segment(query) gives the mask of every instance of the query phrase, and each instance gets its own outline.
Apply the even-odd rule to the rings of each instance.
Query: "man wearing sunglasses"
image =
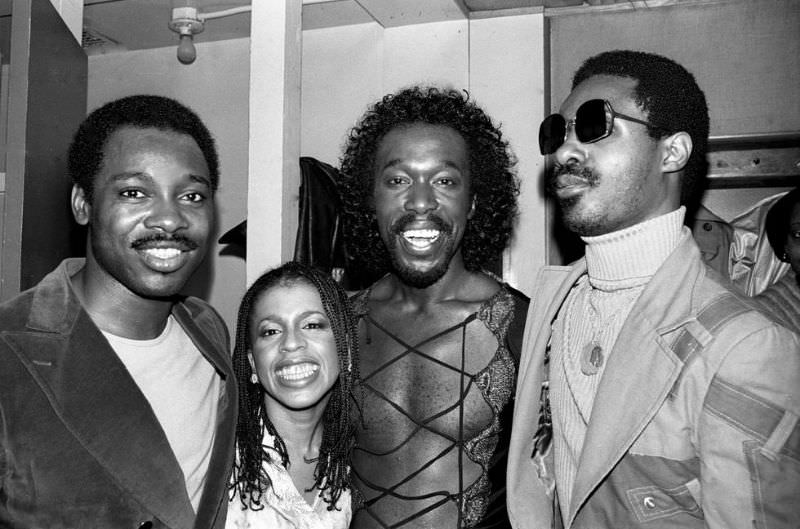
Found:
[[[640,52],[613,50],[588,59],[575,74],[572,91],[557,113],[545,119],[540,128],[540,149],[552,162],[547,187],[559,205],[564,224],[585,242],[585,257],[568,267],[546,267],[540,274],[528,317],[517,389],[507,481],[509,515],[515,528],[707,528],[800,527],[800,425],[800,337],[756,311],[731,291],[720,276],[702,263],[700,252],[684,222],[686,204],[691,202],[696,180],[704,175],[708,125],[706,99],[690,73],[668,58]]]

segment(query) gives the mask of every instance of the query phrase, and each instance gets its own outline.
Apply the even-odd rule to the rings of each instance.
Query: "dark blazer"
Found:
[[[191,506],[180,466],[157,419],[143,394],[81,305],[68,280],[83,264],[83,259],[68,259],[31,289],[0,306],[0,527],[29,528],[220,528],[224,525],[227,500],[227,478],[233,462],[237,393],[229,354],[227,329],[218,314],[205,303],[193,297],[174,305],[173,316],[222,378],[214,445],[202,498],[196,516]]]

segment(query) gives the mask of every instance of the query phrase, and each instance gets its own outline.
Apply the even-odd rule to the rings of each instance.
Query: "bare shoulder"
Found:
[[[481,303],[494,296],[501,287],[501,285],[494,277],[482,272],[471,272],[466,274],[460,284],[453,301],[459,301],[467,303]]]

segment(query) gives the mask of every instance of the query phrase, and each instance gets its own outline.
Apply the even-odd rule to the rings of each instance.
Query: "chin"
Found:
[[[392,266],[394,274],[400,278],[404,283],[418,289],[424,289],[434,284],[444,276],[448,270],[450,262],[450,258],[446,259],[441,259],[429,266],[423,268],[415,266],[392,256]]]
[[[163,299],[165,300],[174,298],[179,295],[186,283],[184,280],[176,283],[171,282],[167,284],[162,283],[153,285],[153,284],[142,285],[135,289],[131,289],[136,294],[143,298],[156,299],[158,300]]]
[[[601,235],[614,231],[614,229],[610,229],[607,222],[602,218],[588,214],[586,210],[581,208],[578,204],[574,203],[562,207],[561,217],[563,225],[570,231],[580,236],[585,236],[589,237]]]
[[[279,400],[280,403],[286,408],[293,411],[301,411],[315,408],[319,406],[323,406],[325,404],[322,397],[316,399],[307,399],[305,398],[293,400]]]
[[[420,271],[408,268],[402,269],[396,269],[396,273],[404,283],[409,285],[415,288],[422,289],[426,288],[434,284],[443,277],[447,270],[447,265],[424,271]]]

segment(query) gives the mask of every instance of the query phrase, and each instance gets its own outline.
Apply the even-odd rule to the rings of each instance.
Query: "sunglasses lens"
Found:
[[[600,99],[594,99],[586,102],[579,107],[576,113],[575,124],[575,132],[578,140],[584,143],[590,143],[604,138],[610,134],[610,124],[613,122],[606,113],[605,102]]]
[[[540,150],[543,155],[548,155],[553,153],[560,147],[564,140],[566,132],[566,122],[562,115],[556,114],[552,114],[546,118],[542,123],[539,132],[539,142]]]

